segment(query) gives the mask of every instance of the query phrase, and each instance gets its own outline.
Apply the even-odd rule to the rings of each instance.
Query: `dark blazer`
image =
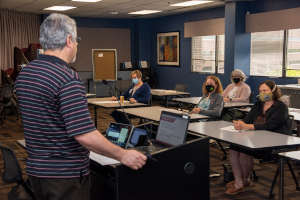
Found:
[[[151,91],[150,87],[147,83],[143,83],[143,85],[137,89],[133,95],[132,96],[133,88],[133,84],[123,95],[127,100],[131,98],[134,98],[137,102],[147,104],[149,104],[151,95]]]
[[[290,131],[288,125],[288,119],[289,121],[288,113],[288,109],[286,105],[282,102],[278,100],[273,102],[275,103],[267,110],[265,114],[266,116],[266,122],[263,124],[255,124],[254,122],[260,114],[261,116],[263,112],[263,102],[259,101],[254,105],[248,114],[244,119],[243,121],[246,123],[250,124],[254,124],[255,130],[266,130],[287,134],[289,134]]]

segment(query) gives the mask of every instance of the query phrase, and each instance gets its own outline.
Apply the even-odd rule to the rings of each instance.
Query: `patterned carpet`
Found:
[[[240,200],[259,200],[268,199],[268,194],[277,164],[265,163],[261,164],[256,161],[255,168],[256,173],[259,178],[255,183],[241,194],[233,196],[224,195],[225,185],[223,181],[223,176],[211,178],[210,185],[211,200],[233,200],[231,199]],[[20,120],[16,120],[16,116],[9,116],[0,127],[0,143],[9,147],[9,148],[13,149],[21,165],[24,173],[24,162],[26,158],[26,153],[24,149],[16,143],[16,140],[23,139],[23,128]],[[223,173],[222,163],[227,163],[230,161],[221,161],[223,154],[216,145],[211,145],[210,167],[213,172]],[[300,192],[295,190],[295,185],[287,168],[285,168],[285,199],[292,200],[300,200]],[[98,126],[100,131],[104,131],[112,119],[111,120],[110,114],[112,110],[108,109],[98,109]],[[3,183],[2,178],[0,178],[0,200],[7,200],[7,194],[10,190],[13,184],[9,184]],[[0,152],[0,177],[3,170],[2,156]],[[298,171],[299,172],[300,167],[293,165],[295,169],[299,182],[300,180]],[[275,188],[275,199],[278,199],[278,183]],[[26,177],[25,173],[23,177]]]

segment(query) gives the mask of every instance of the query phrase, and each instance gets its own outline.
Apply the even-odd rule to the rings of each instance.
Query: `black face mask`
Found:
[[[239,78],[233,78],[233,82],[236,83],[238,83],[242,80]]]
[[[208,93],[212,92],[214,90],[214,86],[212,85],[206,85],[206,89]]]

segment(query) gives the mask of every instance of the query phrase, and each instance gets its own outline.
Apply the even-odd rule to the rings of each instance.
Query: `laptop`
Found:
[[[160,143],[166,146],[175,146],[180,145],[185,143],[186,138],[186,134],[188,127],[190,119],[190,117],[188,114],[184,114],[174,113],[166,111],[162,111],[160,118],[160,122],[155,140],[158,143]]]
[[[151,146],[136,147],[138,151],[139,150],[145,153],[150,153],[168,147],[170,147],[184,144],[186,140],[186,134],[188,127],[190,119],[190,117],[188,114],[184,114],[174,113],[166,111],[162,111],[160,118],[160,123],[158,128],[156,137]]]
[[[106,138],[111,142],[123,148],[128,148],[132,133],[134,128],[133,125],[128,124],[124,124],[112,122],[107,129],[106,134]]]

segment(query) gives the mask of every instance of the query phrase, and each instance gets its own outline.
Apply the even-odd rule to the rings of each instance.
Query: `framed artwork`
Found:
[[[159,65],[178,66],[179,66],[179,32],[170,32],[166,33],[158,33],[157,36],[157,64]]]

